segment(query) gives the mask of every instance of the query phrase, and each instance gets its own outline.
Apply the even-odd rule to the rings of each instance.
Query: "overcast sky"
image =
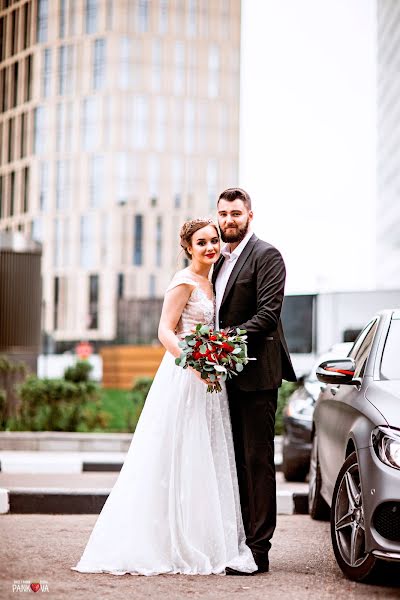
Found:
[[[351,289],[365,289],[374,287],[375,207],[376,81],[375,0],[242,0],[242,21],[241,145],[240,184],[248,190],[253,199],[255,215],[254,230],[260,237],[275,244],[284,256],[287,268],[287,293],[297,293]]]

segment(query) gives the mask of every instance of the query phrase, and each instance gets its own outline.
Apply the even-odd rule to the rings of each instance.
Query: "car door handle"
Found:
[[[339,387],[331,387],[330,390],[333,396],[334,394],[334,397],[339,390]]]

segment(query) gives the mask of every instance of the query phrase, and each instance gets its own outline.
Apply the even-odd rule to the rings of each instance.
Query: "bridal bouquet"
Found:
[[[235,332],[229,332],[214,330],[207,325],[197,324],[192,333],[186,336],[179,344],[182,351],[180,357],[175,359],[176,365],[186,368],[190,366],[201,374],[201,378],[209,381],[207,388],[207,392],[218,392],[222,390],[219,380],[225,381],[227,378],[231,378],[241,372],[246,364],[252,359],[247,356],[247,338],[246,331],[237,328]]]

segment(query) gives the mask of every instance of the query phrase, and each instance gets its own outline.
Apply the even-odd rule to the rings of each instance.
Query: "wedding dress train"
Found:
[[[73,570],[90,573],[106,572],[118,575],[127,573],[149,575],[165,573],[202,574],[223,573],[227,566],[247,573],[257,570],[251,551],[246,544],[241,512],[227,396],[224,386],[221,393],[206,393],[206,386],[190,371],[176,366],[172,355],[166,352],[156,375],[137,426],[122,470],[98,518],[80,561]],[[187,272],[183,271],[175,276],[168,289],[185,282],[195,286],[179,322],[177,334],[181,337],[197,323],[213,324],[214,310],[213,303]]]

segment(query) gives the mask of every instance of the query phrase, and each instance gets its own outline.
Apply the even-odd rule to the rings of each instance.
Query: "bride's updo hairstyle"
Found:
[[[209,225],[211,225],[215,228],[218,238],[219,234],[217,226],[212,219],[204,218],[199,218],[188,221],[183,224],[180,231],[180,244],[186,255],[190,259],[192,258],[190,253],[188,249],[192,244],[192,237],[195,232]]]

